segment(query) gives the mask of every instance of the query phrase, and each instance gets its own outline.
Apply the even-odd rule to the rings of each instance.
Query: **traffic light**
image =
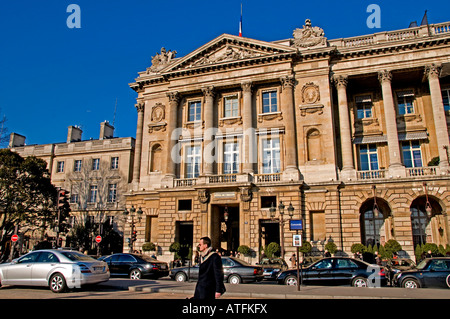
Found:
[[[137,239],[137,231],[133,231],[132,234],[132,242],[136,241]]]
[[[61,209],[65,207],[68,204],[69,200],[68,195],[69,197],[69,192],[63,189],[59,189],[58,192],[57,204],[59,209]]]

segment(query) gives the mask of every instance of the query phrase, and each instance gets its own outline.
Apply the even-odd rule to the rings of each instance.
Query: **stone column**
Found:
[[[404,177],[407,175],[401,160],[400,147],[399,143],[396,117],[396,112],[393,94],[391,85],[392,77],[392,73],[386,69],[378,73],[378,78],[382,87],[382,92],[385,116],[387,139],[389,155],[389,174],[394,177]]]
[[[136,140],[134,159],[133,170],[133,183],[136,187],[140,180],[140,171],[141,163],[142,147],[143,129],[144,115],[145,103],[139,103],[135,105],[138,113],[137,121]]]
[[[203,160],[204,166],[203,175],[213,175],[214,162],[214,158],[213,153],[215,149],[214,142],[214,129],[213,125],[214,115],[214,87],[210,86],[202,89],[204,96],[204,145]]]
[[[339,76],[334,76],[333,80],[337,90],[338,96],[339,119],[340,133],[341,146],[342,158],[342,162],[341,179],[356,179],[356,173],[355,168],[353,162],[353,156],[351,136],[351,129],[349,115],[349,111],[347,97],[347,92],[348,76],[338,75]]]
[[[447,125],[441,90],[439,79],[440,66],[434,64],[425,66],[425,74],[428,78],[429,83],[433,114],[437,140],[440,161],[439,165],[441,169],[441,173],[448,173],[449,164],[448,157],[447,149],[449,148],[449,138]]]
[[[294,92],[295,78],[289,75],[280,79],[283,87],[283,102],[281,106],[283,118],[285,126],[285,143],[286,147],[285,154],[285,170],[283,173],[283,180],[292,180],[296,181],[299,180],[299,174],[297,162],[296,127],[295,123],[296,121],[295,113]]]
[[[243,141],[242,146],[243,150],[243,173],[254,174],[253,163],[255,159],[253,155],[256,150],[256,141],[254,140],[255,136],[253,128],[252,105],[252,82],[246,82],[241,84],[243,95],[242,122],[243,120]]]
[[[177,128],[178,114],[178,107],[180,96],[178,92],[168,92],[167,95],[169,99],[168,117],[167,124],[167,139],[166,143],[167,147],[165,155],[166,156],[165,165],[166,165],[165,172],[165,179],[170,183],[169,179],[174,180],[176,173],[176,161],[171,157],[173,156],[172,151],[176,146],[178,140],[178,136],[173,136],[174,132]],[[168,186],[173,187],[173,183],[172,185],[166,185]]]

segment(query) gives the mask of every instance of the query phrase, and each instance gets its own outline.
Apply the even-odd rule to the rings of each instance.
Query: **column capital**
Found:
[[[241,83],[241,87],[243,91],[243,92],[250,93],[251,93],[252,89],[252,85],[253,85],[251,81],[245,81],[247,82],[243,82]]]
[[[135,104],[136,109],[138,113],[144,112],[145,105],[146,104],[142,102],[140,103]]]
[[[205,97],[214,97],[215,95],[214,86],[210,86],[206,87],[204,87],[203,86],[202,91]]]
[[[348,83],[348,76],[346,75],[334,75],[332,78],[332,82],[335,84],[336,88],[346,88]]]
[[[180,95],[178,91],[174,91],[172,92],[168,92],[167,95],[169,99],[169,102],[174,102],[178,103],[180,99]]]
[[[382,85],[383,82],[391,82],[392,80],[392,72],[388,70],[383,70],[378,72],[378,79]]]
[[[280,80],[283,86],[283,88],[293,88],[295,84],[295,79],[293,75],[287,75],[285,76],[280,78]]]
[[[427,77],[429,79],[432,77],[439,77],[440,72],[442,67],[441,65],[436,64],[432,63],[434,64],[427,65],[425,66],[424,73]]]

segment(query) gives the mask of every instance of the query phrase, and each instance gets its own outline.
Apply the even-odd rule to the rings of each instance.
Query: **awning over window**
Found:
[[[375,136],[359,136],[354,138],[353,140],[353,144],[362,144],[383,143],[387,143],[387,136],[385,135],[379,135]],[[421,140],[425,140],[428,139],[428,135],[426,131],[422,131],[418,132],[413,132],[399,133],[398,136],[399,141]]]

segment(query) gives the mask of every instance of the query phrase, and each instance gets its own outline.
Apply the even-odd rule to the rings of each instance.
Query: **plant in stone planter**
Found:
[[[182,258],[179,256],[179,252],[181,248],[181,247],[180,243],[176,242],[173,242],[169,247],[169,251],[174,253],[174,259],[176,260]]]
[[[279,244],[275,242],[271,242],[266,248],[265,251],[268,258],[272,258],[276,255],[280,256],[279,255],[281,251],[280,245]]]
[[[144,252],[149,251],[156,251],[156,245],[154,243],[150,242],[147,242],[143,244],[142,249]]]
[[[325,246],[325,249],[328,250],[329,253],[333,255],[337,252],[337,245],[333,242],[332,241],[328,242]]]

